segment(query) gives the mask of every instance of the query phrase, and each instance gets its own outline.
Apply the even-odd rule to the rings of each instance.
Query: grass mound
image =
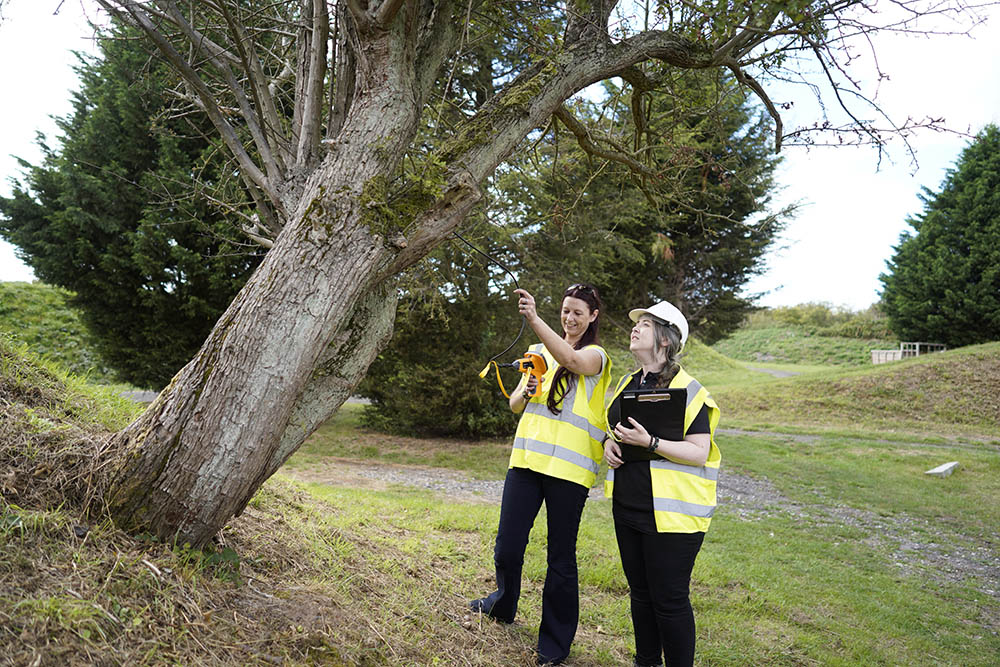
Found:
[[[0,333],[0,493],[5,501],[26,507],[45,508],[66,500],[84,505],[93,494],[92,481],[102,458],[100,454],[111,432],[125,425],[136,412],[135,405],[115,395],[111,389],[90,385],[65,373],[54,364],[40,360],[28,350],[26,344],[14,342],[9,336]]]
[[[218,664],[223,665],[319,664],[334,665],[434,664],[513,665],[531,661],[532,636],[489,623],[474,629],[464,605],[468,590],[486,589],[488,558],[480,558],[472,569],[461,565],[467,553],[486,554],[479,535],[485,510],[473,515],[461,509],[412,535],[413,518],[394,501],[376,506],[351,496],[327,503],[285,480],[270,479],[240,516],[232,520],[205,552],[125,533],[84,508],[94,494],[95,461],[109,459],[102,450],[111,432],[127,424],[139,409],[105,389],[91,386],[34,357],[24,346],[0,335],[0,654],[4,665]]]
[[[0,331],[9,334],[16,340],[25,344],[36,356],[55,362],[68,371],[78,375],[85,375],[95,382],[112,382],[114,373],[103,363],[89,334],[76,311],[69,306],[69,300],[74,295],[66,290],[41,283],[0,282]]]
[[[1000,394],[995,390],[1000,384],[1000,343],[990,343],[942,352],[860,370],[838,371],[766,382],[759,385],[723,388],[715,392],[727,418],[754,424],[789,424],[814,425],[941,434],[972,434],[998,438],[1000,430],[996,417],[1000,412]]]
[[[741,364],[692,337],[686,343],[679,360],[684,369],[711,389],[718,385],[741,381],[758,375],[747,369]],[[627,347],[617,347],[608,344],[607,350],[613,362],[612,376],[614,381],[618,380],[621,376],[636,369],[637,365]]]
[[[727,338],[716,343],[712,348],[728,357],[741,361],[843,366],[865,366],[871,364],[870,349],[896,349],[899,341],[873,338],[858,338],[824,335],[817,333],[816,327],[790,326],[774,326],[765,328],[742,328]]]
[[[359,533],[331,525],[340,512],[285,480],[272,480],[260,491],[242,516],[224,529],[214,550],[203,552],[130,537],[107,523],[89,527],[77,524],[67,511],[30,512],[9,508],[0,526],[0,652],[13,664],[105,665],[180,664],[253,665],[292,664],[356,665],[413,664],[527,664],[530,647],[513,645],[506,629],[488,624],[481,632],[469,633],[453,591],[461,590],[450,567],[435,567],[442,553],[433,546],[416,555],[397,545],[406,532],[372,525]]]

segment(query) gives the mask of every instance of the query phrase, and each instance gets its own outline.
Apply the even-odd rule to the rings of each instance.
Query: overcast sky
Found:
[[[772,306],[821,301],[853,309],[863,309],[878,299],[879,276],[910,216],[922,210],[917,196],[923,185],[936,190],[968,140],[952,134],[924,132],[911,139],[918,160],[916,166],[898,141],[881,161],[871,148],[785,148],[778,179],[783,189],[775,204],[801,202],[801,210],[782,238],[782,248],[769,256],[767,273],[749,285],[750,292],[768,292],[759,303]],[[70,50],[92,51],[89,29],[81,16],[79,0],[65,0],[57,17],[52,15],[60,0],[8,0],[2,4],[4,21],[0,26],[0,86],[6,101],[0,108],[0,194],[10,195],[9,178],[20,174],[12,154],[36,163],[41,158],[33,140],[39,130],[54,138],[56,129],[49,116],[62,116],[70,112],[69,92],[77,87]],[[991,10],[997,18],[973,30],[973,38],[877,35],[875,45],[881,70],[890,76],[878,86],[878,103],[897,123],[909,116],[944,118],[950,128],[975,133],[989,122],[1000,123],[1000,11]],[[819,113],[805,88],[771,87],[775,102],[794,101],[793,109],[785,114],[787,127]],[[0,240],[0,281],[33,280],[32,272],[16,258],[12,246]],[[873,92],[870,63],[861,56],[852,67],[852,75],[869,83],[865,92]]]

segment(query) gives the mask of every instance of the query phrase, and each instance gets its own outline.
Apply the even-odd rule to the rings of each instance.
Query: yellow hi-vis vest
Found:
[[[570,374],[558,416],[549,411],[546,402],[558,364],[540,342],[528,349],[544,356],[548,368],[543,377],[541,395],[529,400],[518,424],[508,467],[527,468],[537,472],[580,484],[588,488],[594,485],[603,453],[604,423],[604,397],[610,384],[611,361],[604,349],[596,345],[589,345],[581,349],[597,349],[605,360],[597,382],[588,393],[585,376]]]
[[[710,450],[706,463],[702,466],[686,465],[666,459],[649,461],[655,523],[658,532],[690,533],[707,531],[717,503],[716,488],[721,459],[721,453],[714,440],[714,435],[720,416],[720,410],[708,391],[696,380],[681,368],[670,384],[669,388],[687,388],[687,400],[684,421],[685,434],[704,404],[708,406],[710,433]],[[607,403],[608,408],[641,369],[621,378],[613,395]],[[614,469],[609,469],[604,487],[605,497],[613,497]],[[605,417],[605,427],[609,434],[613,425],[607,424],[607,411]]]

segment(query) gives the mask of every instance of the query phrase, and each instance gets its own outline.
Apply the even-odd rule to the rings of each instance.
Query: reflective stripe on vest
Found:
[[[588,457],[567,448],[543,442],[517,437],[514,442],[513,447],[516,449],[522,449],[547,456],[554,457],[578,466],[587,470],[596,475],[599,469],[598,464]]]
[[[717,467],[700,466],[700,467],[678,463],[664,459],[662,460],[654,460],[649,462],[651,468],[674,471],[680,473],[692,475],[706,479],[714,482],[718,480],[719,471]]]
[[[589,488],[594,484],[603,452],[603,399],[609,385],[611,361],[603,349],[596,346],[588,346],[582,349],[597,348],[604,359],[602,371],[592,391],[588,392],[585,376],[571,374],[568,378],[569,383],[558,415],[549,411],[546,402],[558,364],[545,347],[540,344],[528,348],[545,356],[547,370],[542,382],[542,394],[527,403],[518,425],[508,467],[520,467],[581,484]]]
[[[590,423],[587,419],[573,412],[569,412],[564,415],[555,415],[550,412],[547,406],[544,402],[538,402],[530,401],[526,406],[523,414],[530,414],[535,415],[542,419],[550,419],[554,421],[570,424],[582,430],[587,431],[590,437],[599,441],[603,439],[604,435],[603,429]],[[575,395],[571,397],[568,391],[566,398],[575,398]]]
[[[653,502],[654,511],[677,513],[695,517],[708,518],[714,514],[715,509],[715,505],[703,505],[665,498],[658,498],[654,497]]]
[[[714,440],[714,434],[719,418],[719,409],[714,400],[700,383],[681,369],[670,384],[671,388],[685,387],[687,391],[687,401],[684,420],[685,433],[703,406],[709,406],[710,451],[704,466],[693,466],[662,459],[649,462],[654,516],[658,532],[670,532],[685,533],[706,531],[717,503],[716,489],[721,461],[721,454]],[[637,371],[620,379],[607,408],[634,378]],[[614,469],[609,469],[605,484],[605,496],[613,497]]]

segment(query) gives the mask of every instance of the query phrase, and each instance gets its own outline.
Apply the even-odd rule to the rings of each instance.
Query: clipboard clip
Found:
[[[665,393],[658,393],[642,394],[636,397],[637,402],[654,402],[671,401],[671,393],[663,392]]]

